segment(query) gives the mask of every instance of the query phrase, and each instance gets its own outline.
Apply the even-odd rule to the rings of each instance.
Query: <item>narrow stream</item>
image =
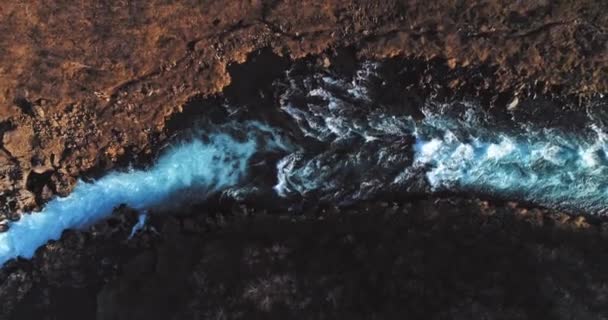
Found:
[[[265,193],[288,199],[310,198],[340,204],[346,204],[391,192],[395,194],[445,192],[470,193],[532,203],[553,208],[600,214],[608,208],[608,167],[606,135],[601,122],[591,117],[584,129],[568,131],[558,127],[539,127],[526,122],[498,121],[471,102],[443,103],[427,101],[416,107],[417,113],[405,107],[377,103],[377,96],[383,84],[378,85],[377,64],[365,62],[351,79],[320,72],[301,77],[287,77],[277,108],[268,108],[268,112],[287,117],[289,124],[272,124],[262,120],[238,121],[229,117],[224,124],[200,128],[192,138],[174,144],[148,169],[111,173],[91,183],[80,181],[70,196],[51,200],[41,212],[25,215],[0,236],[0,265],[15,257],[31,258],[37,248],[54,239],[58,239],[65,229],[86,227],[110,215],[115,207],[123,204],[141,211],[181,201],[188,197],[202,199],[220,191],[229,196]],[[267,184],[251,178],[260,172],[271,172],[275,183]]]

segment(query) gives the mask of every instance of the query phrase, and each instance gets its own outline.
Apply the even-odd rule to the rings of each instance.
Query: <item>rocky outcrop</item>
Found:
[[[229,65],[246,61],[249,53],[264,48],[291,59],[318,56],[323,65],[332,65],[332,54],[348,47],[357,59],[401,56],[444,66],[450,76],[449,87],[508,92],[505,104],[514,101],[513,94],[547,93],[580,98],[607,91],[608,49],[606,45],[608,18],[603,13],[608,5],[598,1],[395,1],[189,1],[53,1],[6,2],[0,10],[0,131],[2,137],[0,182],[2,186],[0,201],[3,217],[36,207],[50,194],[67,194],[78,176],[97,174],[126,159],[149,156],[165,136],[166,120],[194,96],[217,94],[231,82]],[[33,185],[28,178],[42,173],[44,179]],[[483,77],[469,77],[472,72],[483,72]]]
[[[133,238],[128,240],[130,229],[136,221],[136,214],[125,208],[87,232],[66,232],[60,240],[39,250],[32,261],[12,261],[0,274],[0,318],[5,319],[36,319],[51,315],[63,319],[286,319],[400,319],[404,316],[437,319],[604,319],[606,312],[608,252],[603,244],[608,236],[607,221],[523,207],[510,203],[495,205],[489,202],[452,197],[448,199],[415,199],[398,202],[372,201],[341,209],[330,206],[309,207],[292,213],[230,203],[151,217],[149,224]]]
[[[523,118],[532,113],[548,123],[573,123],[585,100],[608,91],[607,3],[589,0],[573,1],[442,1],[271,0],[235,1],[208,0],[80,1],[5,1],[0,8],[0,232],[23,212],[34,209],[53,196],[68,194],[78,178],[95,177],[114,167],[148,162],[171,134],[185,126],[216,100],[205,99],[219,94],[240,105],[253,101],[272,102],[273,96],[261,91],[295,59],[344,72],[352,71],[356,60],[384,59],[408,72],[398,76],[409,97],[465,95],[480,99],[486,107],[500,111],[519,107]],[[0,318],[122,319],[279,318],[401,318],[405,315],[442,318],[536,319],[541,318],[602,318],[606,313],[607,224],[604,220],[498,203],[452,197],[439,199],[406,199],[397,203],[376,201],[347,208],[319,207],[273,212],[232,203],[211,205],[152,217],[149,225],[132,240],[127,240],[137,214],[124,208],[86,232],[66,231],[61,239],[42,247],[31,261],[15,260],[0,270]],[[561,99],[565,104],[542,103],[528,111],[526,98]]]

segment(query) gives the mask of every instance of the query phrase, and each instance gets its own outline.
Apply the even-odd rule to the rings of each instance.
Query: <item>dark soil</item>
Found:
[[[252,110],[274,105],[273,81],[294,64],[311,65],[348,74],[365,58],[386,62],[386,76],[395,89],[385,97],[421,101],[430,96],[448,99],[473,98],[499,118],[516,96],[520,101],[514,120],[569,127],[578,125],[587,106],[604,107],[605,100],[598,95],[608,92],[607,3],[599,1],[434,1],[353,1],[349,0],[207,1],[66,1],[6,1],[0,9],[0,219],[18,219],[22,212],[42,206],[51,196],[68,194],[78,178],[97,177],[116,167],[149,165],[159,151],[202,117],[211,120],[224,117],[218,105],[227,102]],[[127,208],[118,209],[112,218],[85,232],[67,231],[60,240],[41,248],[32,261],[13,261],[0,270],[0,319],[394,319],[608,319],[607,224],[603,219],[571,215],[499,201],[484,201],[451,196],[366,202],[347,208],[308,204],[304,209],[288,211],[271,204],[210,203],[152,217],[146,229],[131,240],[126,240],[137,216]]]
[[[194,208],[171,215],[154,216],[146,229],[128,242],[129,229],[135,222],[135,213],[120,209],[111,220],[95,227],[89,232],[68,232],[58,242],[41,249],[33,260],[10,263],[0,274],[2,309],[8,319],[373,319],[425,318],[430,319],[604,319],[607,314],[608,251],[603,244],[608,236],[608,223],[536,209],[525,209],[509,203],[495,206],[483,201],[453,198],[395,203],[378,201],[362,203],[352,208],[317,207],[303,212],[281,213],[229,203]]]

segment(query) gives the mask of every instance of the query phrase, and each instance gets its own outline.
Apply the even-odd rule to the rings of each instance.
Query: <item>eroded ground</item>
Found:
[[[17,219],[22,212],[38,207],[54,195],[67,195],[79,177],[96,177],[116,166],[147,164],[168,139],[205,106],[191,101],[221,94],[239,104],[272,102],[273,97],[259,93],[294,60],[303,59],[318,66],[350,72],[356,60],[392,58],[412,73],[403,87],[419,99],[432,95],[473,97],[498,113],[510,108],[530,106],[524,101],[537,98],[547,102],[522,112],[543,123],[568,122],[608,88],[607,6],[599,1],[165,1],[52,1],[7,2],[0,5],[0,208],[1,219]],[[542,209],[450,197],[446,199],[407,199],[396,203],[377,201],[342,209],[316,207],[288,214],[239,205],[185,209],[177,217],[155,217],[141,235],[126,241],[137,214],[122,208],[115,217],[84,232],[67,231],[61,240],[43,247],[32,261],[13,261],[0,272],[0,317],[19,319],[98,319],[303,318],[403,318],[404,314],[426,318],[555,319],[606,318],[606,223],[601,219],[573,216]]]
[[[294,59],[317,55],[321,64],[348,63],[348,59],[332,60],[332,54],[347,48],[354,58],[409,57],[422,62],[422,70],[433,69],[420,79],[421,85],[431,87],[450,73],[448,87],[475,95],[488,90],[497,106],[503,108],[518,95],[548,94],[581,99],[606,91],[608,84],[606,76],[608,52],[606,45],[607,5],[597,1],[531,1],[507,3],[500,1],[191,1],[36,1],[6,2],[0,9],[0,131],[2,135],[0,187],[3,192],[0,203],[4,217],[36,207],[54,194],[67,194],[78,177],[102,172],[118,163],[148,156],[166,136],[165,121],[193,96],[218,93],[231,82],[228,65],[245,61],[250,53],[266,47],[282,56]]]

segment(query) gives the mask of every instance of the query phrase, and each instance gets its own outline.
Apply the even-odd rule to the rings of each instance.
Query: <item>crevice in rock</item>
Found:
[[[29,172],[26,179],[26,189],[32,192],[35,196],[37,205],[41,206],[49,199],[50,199],[52,195],[57,193],[52,177],[55,172],[53,170],[49,170],[44,172],[39,173],[34,171]]]
[[[27,99],[23,97],[19,97],[15,98],[14,103],[22,112],[30,116],[35,116],[34,107],[33,103]]]

